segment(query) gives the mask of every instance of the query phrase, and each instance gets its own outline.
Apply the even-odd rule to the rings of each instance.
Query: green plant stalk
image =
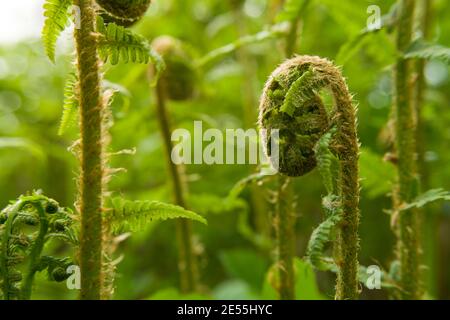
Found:
[[[10,286],[11,286],[9,274],[9,269],[7,261],[8,251],[8,247],[10,235],[12,234],[12,230],[13,222],[16,217],[18,213],[24,205],[23,201],[22,203],[16,203],[16,209],[12,210],[5,225],[5,228],[2,239],[2,243],[0,258],[0,267],[1,275],[3,279],[2,284],[2,289],[4,296],[4,300],[9,300],[12,298],[9,291]]]
[[[290,178],[278,174],[278,186],[277,199],[275,211],[275,225],[277,241],[277,263],[279,278],[279,298],[282,300],[295,300],[295,274],[294,267],[295,245],[295,219],[292,200],[293,198]]]
[[[418,172],[420,176],[420,184],[422,190],[429,190],[429,174],[425,159],[425,151],[426,145],[425,132],[425,125],[423,121],[422,112],[424,100],[424,93],[426,86],[424,73],[425,61],[421,59],[415,62],[415,77],[414,100],[413,98],[415,116],[417,125],[416,131],[417,135]],[[437,296],[437,285],[438,273],[436,259],[438,244],[437,222],[436,215],[431,213],[430,209],[422,208],[418,216],[422,217],[424,232],[423,243],[424,249],[424,260],[427,266],[426,279],[428,292],[433,296]],[[417,31],[421,34],[424,39],[428,40],[430,36],[430,26],[432,18],[432,5],[431,0],[419,0],[416,14],[417,18]]]
[[[359,295],[358,270],[359,266],[358,260],[359,244],[358,228],[359,226],[359,169],[358,165],[359,151],[359,145],[356,127],[356,110],[352,103],[352,99],[344,79],[336,70],[329,70],[333,77],[330,84],[334,97],[337,108],[336,122],[337,126],[336,140],[337,144],[336,150],[340,165],[341,170],[339,175],[342,206],[342,213],[337,242],[339,255],[336,260],[339,269],[337,278],[336,297],[337,300],[357,299]]]
[[[179,261],[178,266],[180,274],[180,283],[181,291],[185,293],[194,292],[197,290],[198,282],[198,273],[196,257],[194,250],[192,227],[191,221],[184,219],[178,219],[176,222],[176,231],[178,246]],[[166,91],[164,81],[159,81],[155,88],[156,92],[157,106],[157,114],[170,173],[173,191],[176,204],[186,209],[187,207],[181,172],[180,171],[181,167],[176,165],[171,160],[172,145],[169,118],[166,106]]]
[[[103,105],[101,96],[99,62],[95,29],[95,23],[96,17],[93,0],[75,0],[74,4],[80,8],[80,29],[75,30],[76,49],[78,73],[80,88],[79,100],[81,141],[80,156],[81,167],[79,185],[79,210],[81,219],[79,258],[81,273],[81,285],[80,298],[86,300],[96,300],[101,299],[102,283],[102,249],[103,245],[102,232],[102,222],[104,166],[103,150],[104,146],[102,125],[103,119]]]
[[[417,172],[416,126],[412,101],[413,94],[412,67],[411,61],[399,58],[396,65],[395,84],[396,88],[395,115],[396,126],[395,130],[398,161],[398,187],[394,190],[399,203],[410,203],[418,194],[419,186]],[[403,299],[419,299],[421,295],[420,275],[419,270],[420,265],[419,232],[418,213],[415,209],[400,212],[398,223],[398,252],[400,264],[400,285],[402,290],[400,294]],[[397,47],[400,52],[405,51],[411,43],[415,0],[400,0],[399,5],[399,17],[397,39]]]
[[[37,237],[35,240],[29,256],[29,262],[27,270],[21,290],[20,295],[21,300],[29,300],[31,297],[32,287],[35,275],[38,270],[37,267],[40,261],[41,254],[45,243],[45,237],[48,231],[49,226],[45,211],[41,204],[34,204],[34,205],[38,212],[39,216],[39,232]]]

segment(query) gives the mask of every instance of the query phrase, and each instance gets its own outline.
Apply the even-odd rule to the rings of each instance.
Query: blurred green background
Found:
[[[73,207],[76,193],[77,159],[68,149],[78,137],[76,128],[64,136],[57,135],[62,108],[64,81],[72,68],[73,46],[69,33],[63,36],[55,66],[46,58],[40,40],[34,37],[0,43],[0,208],[29,190],[40,189],[66,206]],[[208,219],[208,226],[194,225],[198,240],[203,297],[214,299],[247,299],[272,297],[266,277],[275,255],[272,249],[260,246],[255,238],[254,211],[247,188],[240,199],[231,203],[224,200],[234,184],[251,173],[254,168],[236,165],[190,165],[186,168],[189,180],[189,206]],[[392,68],[396,58],[394,36],[385,28],[365,40],[340,64],[359,109],[359,135],[362,147],[361,166],[361,263],[365,265],[377,264],[386,269],[394,258],[394,239],[390,226],[390,216],[383,211],[392,207],[389,195],[395,171],[392,166],[381,159],[389,147],[383,142],[392,101]],[[113,176],[110,191],[135,199],[172,201],[162,144],[156,119],[154,94],[149,85],[146,66],[129,64],[115,67],[105,64],[106,80],[120,90],[112,105],[114,119],[110,152],[136,148],[136,154],[112,156],[112,167],[128,170]],[[204,126],[222,129],[255,127],[259,95],[268,76],[283,59],[284,39],[274,39],[244,47],[241,51],[220,59],[200,70],[196,98],[188,102],[171,102],[169,106],[174,127],[192,129],[194,120],[204,120]],[[272,0],[245,0],[240,9],[233,9],[229,1],[207,0],[154,0],[150,10],[134,30],[150,40],[160,35],[171,35],[185,41],[196,59],[247,34],[253,34],[265,29],[276,21],[282,1]],[[177,258],[173,222],[154,222],[144,231],[135,233],[118,247],[115,258],[123,258],[118,266],[114,299],[174,298],[178,296]],[[312,0],[302,19],[295,53],[317,55],[335,60],[346,44],[366,26],[368,5],[379,4],[382,14],[388,13],[393,1],[346,1]],[[426,161],[426,189],[439,188],[450,189],[450,69],[446,63],[437,60],[427,62],[425,71],[427,86],[425,94],[423,147]],[[430,298],[450,299],[450,204],[441,202],[428,206],[424,212],[424,279]],[[296,232],[298,257],[303,257],[310,234],[322,219],[321,197],[326,194],[316,171],[294,181],[298,205]],[[306,269],[302,276],[304,298],[333,298],[334,275],[326,273],[313,274]],[[433,2],[432,40],[450,47],[450,7],[447,0],[437,0]],[[50,284],[40,275],[33,298],[52,299],[74,298],[77,294],[67,290],[63,284]],[[387,298],[386,291],[363,289],[362,298],[374,299]],[[14,23],[38,30],[43,25],[18,18]],[[245,114],[245,108],[253,105],[254,113]],[[260,192],[262,204],[268,193]],[[266,217],[272,208],[266,205]],[[41,15],[40,9],[32,14]],[[8,32],[3,25],[2,34]]]

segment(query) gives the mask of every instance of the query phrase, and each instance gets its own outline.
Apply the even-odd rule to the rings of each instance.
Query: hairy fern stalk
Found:
[[[105,150],[108,139],[106,121],[108,116],[107,107],[111,93],[102,88],[102,79],[101,62],[109,61],[114,65],[120,62],[131,62],[146,63],[150,60],[154,63],[158,76],[163,67],[163,63],[158,55],[153,52],[144,38],[110,21],[105,22],[102,16],[127,19],[129,13],[134,21],[142,17],[150,4],[150,0],[97,1],[90,0],[48,0],[44,6],[46,18],[42,34],[44,44],[48,57],[54,62],[56,40],[69,23],[71,16],[68,8],[73,4],[77,10],[74,10],[76,24],[75,28],[76,56],[76,70],[66,83],[64,109],[59,131],[62,135],[79,114],[80,133],[81,137],[79,149],[80,171],[78,208],[81,218],[79,249],[79,260],[81,272],[81,299],[96,299],[107,298],[112,294],[113,266],[106,258],[111,251],[104,244],[105,240],[109,241],[109,221],[104,219],[105,197],[109,175]],[[160,215],[149,209],[146,214],[152,213],[155,218],[178,217],[179,213]]]
[[[81,215],[80,244],[79,255],[81,274],[81,290],[80,295],[81,299],[101,299],[103,280],[102,276],[103,262],[102,252],[103,242],[103,221],[102,217],[105,174],[105,163],[104,150],[105,146],[103,120],[104,114],[104,106],[101,95],[100,83],[101,79],[100,70],[100,61],[98,55],[98,46],[95,31],[96,14],[93,8],[94,4],[93,0],[75,0],[74,4],[80,8],[80,29],[75,29],[78,77],[80,85],[79,100],[81,141],[80,152],[80,160],[81,164],[79,188],[80,193],[79,204],[79,211]]]
[[[316,155],[315,149],[322,136],[334,127],[335,131],[332,138],[333,142],[332,149],[339,161],[338,186],[339,208],[340,219],[335,261],[338,268],[338,275],[336,291],[336,299],[356,299],[358,295],[358,262],[359,240],[358,236],[359,214],[359,207],[358,154],[359,148],[356,130],[356,110],[352,103],[352,99],[344,79],[339,70],[330,61],[318,57],[306,56],[297,56],[281,64],[272,74],[266,84],[261,100],[259,121],[260,127],[267,130],[267,134],[263,138],[268,158],[272,156],[270,131],[276,129],[280,130],[279,149],[279,172],[289,177],[296,177],[304,175],[314,169],[320,160]],[[333,94],[335,105],[330,117],[318,93],[323,89],[329,90]]]
[[[419,193],[419,188],[416,146],[416,128],[414,106],[412,102],[413,89],[412,74],[412,61],[402,57],[397,60],[395,75],[395,125],[396,145],[398,161],[397,165],[398,171],[398,185],[394,190],[394,202],[397,206],[406,203],[411,203]],[[417,208],[413,208],[399,213],[397,229],[398,241],[398,254],[400,265],[400,275],[401,297],[405,299],[419,299],[421,295],[420,274],[420,259],[419,226]],[[399,17],[397,35],[397,46],[401,53],[411,45],[415,0],[399,0]]]

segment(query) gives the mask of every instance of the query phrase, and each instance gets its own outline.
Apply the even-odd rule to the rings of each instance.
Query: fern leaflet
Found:
[[[328,270],[329,260],[325,257],[323,253],[325,249],[326,244],[331,241],[331,237],[332,231],[337,223],[339,222],[339,216],[334,215],[322,222],[313,232],[310,238],[307,249],[307,257],[308,259],[314,267],[320,270]]]
[[[113,231],[134,230],[138,230],[143,228],[145,224],[154,220],[163,220],[181,218],[185,218],[207,224],[206,220],[201,216],[191,211],[185,209],[179,206],[155,201],[130,201],[119,197],[110,200],[110,209],[107,214],[107,218],[110,220]]]
[[[334,128],[320,138],[315,147],[315,153],[317,161],[319,171],[322,178],[323,183],[329,195],[330,194],[335,194],[339,191],[337,189],[338,183],[339,171],[339,162],[336,156],[330,151],[329,147],[331,140],[332,136],[336,130]]]
[[[282,106],[280,107],[280,111],[286,113],[292,117],[296,108],[301,108],[306,101],[312,99],[317,92],[326,85],[326,80],[320,77],[317,77],[314,72],[315,71],[310,68],[300,76],[290,87],[287,93],[284,101]]]
[[[70,73],[69,77],[66,82],[64,90],[64,97],[63,112],[60,124],[58,131],[58,135],[63,135],[66,131],[69,128],[75,124],[77,117],[78,104],[79,104],[78,100],[78,96],[76,92],[77,90],[78,81],[77,77],[75,73]]]
[[[437,189],[431,189],[415,198],[413,202],[405,204],[400,206],[399,210],[402,211],[408,210],[414,207],[419,208],[424,206],[429,203],[434,202],[439,200],[450,201],[450,192],[446,191],[441,188]]]
[[[100,35],[98,44],[100,57],[105,63],[109,60],[112,65],[117,65],[120,61],[126,63],[130,62],[137,63],[143,63],[147,64],[150,60],[155,65],[155,76],[152,82],[152,86],[156,84],[162,72],[165,68],[165,63],[161,56],[153,50],[145,38],[136,34],[122,26],[111,23],[106,24],[101,16],[97,16],[97,31]]]
[[[332,240],[332,234],[335,226],[339,223],[341,216],[339,212],[341,206],[339,199],[336,195],[329,195],[323,198],[323,206],[327,214],[328,218],[324,221],[313,231],[307,246],[307,255],[308,259],[314,267],[320,270],[328,270],[333,269],[332,264],[334,264],[331,258],[325,257],[324,252],[326,244]]]
[[[429,43],[419,39],[419,40],[415,41],[406,52],[404,56],[406,58],[418,58],[430,60],[431,59],[438,59],[442,60],[448,64],[450,64],[450,48],[437,44]]]
[[[69,8],[72,3],[72,0],[46,0],[46,3],[44,5],[44,13],[45,19],[44,26],[42,30],[42,38],[47,56],[53,63],[55,60],[55,48],[57,39],[63,30],[68,26],[69,22],[70,15],[68,12]]]

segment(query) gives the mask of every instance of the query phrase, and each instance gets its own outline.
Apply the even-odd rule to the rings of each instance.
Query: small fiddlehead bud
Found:
[[[341,209],[338,239],[335,261],[338,267],[338,273],[336,299],[356,299],[358,295],[358,262],[357,258],[359,249],[358,227],[359,223],[359,196],[358,163],[359,146],[356,131],[356,109],[352,103],[352,98],[345,81],[339,69],[328,60],[313,56],[297,56],[281,64],[272,74],[267,82],[261,99],[259,121],[260,127],[267,130],[263,141],[266,148],[266,153],[270,156],[271,130],[279,129],[279,173],[289,176],[300,176],[312,170],[318,164],[314,148],[324,134],[334,128],[335,132],[332,138],[332,149],[339,160],[338,189]],[[319,94],[324,89],[330,92],[334,100],[334,106],[329,117]]]
[[[99,12],[101,13],[106,22],[113,22],[119,25],[127,27],[132,25],[142,18],[150,6],[151,0],[96,0],[97,4],[104,10]]]
[[[45,213],[52,214],[57,213],[59,210],[59,205],[55,200],[49,199],[46,205],[45,211],[47,212]]]
[[[190,56],[185,49],[181,41],[169,36],[162,36],[157,38],[152,42],[152,46],[155,51],[162,56],[166,64],[166,68],[159,80],[164,87],[166,96],[172,100],[186,100],[192,97],[194,92],[194,86],[196,78],[195,72],[191,62],[192,60]]]
[[[66,280],[66,279],[71,275],[67,273],[65,269],[61,267],[58,267],[54,269],[51,274],[51,279],[57,282],[61,282]]]

